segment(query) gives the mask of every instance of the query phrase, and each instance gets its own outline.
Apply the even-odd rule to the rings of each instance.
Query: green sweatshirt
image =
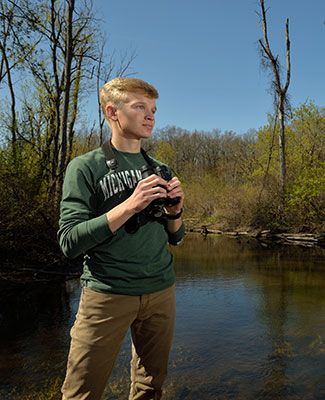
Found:
[[[102,149],[98,148],[72,160],[67,167],[63,188],[58,236],[60,245],[65,256],[72,258],[84,254],[84,266],[81,278],[82,286],[92,288],[97,291],[120,294],[137,295],[155,292],[171,286],[175,280],[173,265],[173,258],[168,249],[167,243],[177,245],[182,239],[184,235],[184,224],[175,234],[170,234],[163,223],[141,217],[141,225],[135,233],[128,233],[124,225],[114,233],[110,230],[105,213],[128,198],[141,178],[140,168],[147,164],[141,153],[126,153],[113,150],[117,161],[117,168],[113,170],[107,166],[105,157]]]

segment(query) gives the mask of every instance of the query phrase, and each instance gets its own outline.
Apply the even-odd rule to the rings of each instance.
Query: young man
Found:
[[[63,189],[58,237],[63,252],[68,258],[84,254],[84,267],[81,279],[82,289],[78,313],[71,334],[71,341],[66,378],[62,388],[63,400],[96,400],[101,398],[122,342],[130,327],[132,338],[131,387],[129,400],[161,399],[162,385],[167,373],[167,363],[173,335],[175,312],[174,274],[172,256],[167,248],[167,243],[177,245],[184,237],[184,226],[181,218],[184,196],[180,181],[175,177],[165,180],[160,174],[152,173],[161,164],[147,155],[141,148],[141,140],[150,137],[155,124],[156,100],[159,94],[153,86],[141,80],[132,78],[115,78],[104,85],[101,90],[101,105],[112,132],[111,141],[100,148],[73,159],[67,169]],[[150,174],[142,173],[148,166]]]

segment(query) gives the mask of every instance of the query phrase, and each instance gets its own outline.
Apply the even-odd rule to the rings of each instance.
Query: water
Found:
[[[169,375],[166,385],[165,399],[182,400],[228,400],[232,399],[241,400],[325,400],[325,250],[317,248],[313,249],[290,246],[279,248],[265,248],[253,240],[209,236],[204,240],[200,235],[188,235],[182,247],[173,250],[176,259],[177,285],[177,320],[174,343],[170,359]],[[60,399],[59,390],[64,374],[69,342],[69,331],[77,311],[80,289],[78,281],[70,281],[65,284],[44,284],[31,287],[24,286],[13,288],[1,285],[0,316],[1,331],[0,352],[0,399]],[[105,394],[105,400],[127,399],[128,387],[130,340],[127,336]]]

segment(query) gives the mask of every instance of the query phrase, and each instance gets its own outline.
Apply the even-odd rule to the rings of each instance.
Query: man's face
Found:
[[[128,93],[127,97],[128,101],[123,104],[120,108],[116,110],[116,113],[118,121],[119,129],[123,137],[131,139],[141,139],[150,137],[153,129],[154,128],[156,107],[156,100],[145,96],[145,95],[134,93]]]

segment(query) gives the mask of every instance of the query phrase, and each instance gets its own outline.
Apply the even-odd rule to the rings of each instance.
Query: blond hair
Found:
[[[118,108],[124,103],[128,101],[127,95],[129,93],[139,93],[144,95],[150,98],[157,99],[159,96],[159,94],[155,87],[148,83],[142,80],[134,78],[126,77],[118,77],[109,81],[101,87],[100,92],[100,102],[102,110],[106,117],[105,109],[108,103]]]

